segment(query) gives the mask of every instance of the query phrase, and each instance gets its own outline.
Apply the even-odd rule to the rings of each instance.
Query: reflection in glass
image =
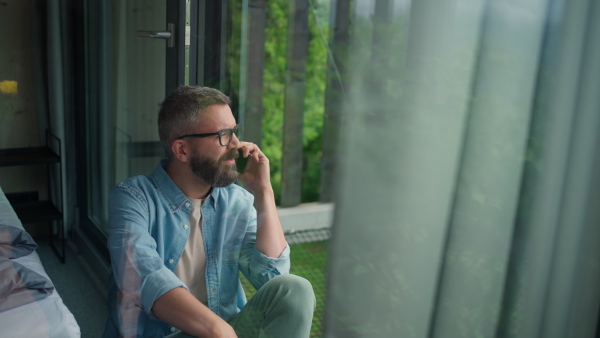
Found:
[[[166,1],[157,1],[127,0],[103,4],[106,16],[103,21],[95,24],[104,28],[104,32],[90,32],[99,35],[90,40],[91,53],[98,53],[97,57],[92,57],[89,77],[91,82],[90,86],[97,89],[93,96],[98,102],[91,101],[88,119],[88,177],[90,186],[89,193],[89,213],[96,224],[106,227],[107,222],[106,205],[109,192],[116,183],[135,174],[144,174],[152,170],[164,155],[158,136],[156,121],[158,106],[165,94],[165,41],[137,37],[136,30],[163,30],[165,26]],[[93,24],[99,19],[90,17]],[[116,10],[109,11],[109,7]]]

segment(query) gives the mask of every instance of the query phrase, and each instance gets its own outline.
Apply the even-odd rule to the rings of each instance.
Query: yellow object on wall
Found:
[[[17,81],[14,81],[7,80],[3,81],[0,81],[0,93],[4,94],[8,94],[15,95],[18,93],[18,85]]]

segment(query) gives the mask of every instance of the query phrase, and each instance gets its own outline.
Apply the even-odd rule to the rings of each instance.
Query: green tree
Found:
[[[309,48],[307,62],[303,141],[302,202],[310,202],[317,201],[319,197],[321,146],[325,97],[327,62],[327,49],[325,43],[328,34],[329,0],[312,0],[311,14],[309,18]],[[282,137],[285,83],[286,50],[289,4],[288,0],[269,0],[266,5],[267,20],[265,34],[265,55],[263,91],[262,149],[271,162],[271,179],[278,204],[280,200],[282,160]],[[242,0],[232,2],[231,8],[231,34],[229,38],[228,67],[229,81],[232,92],[237,92],[240,87],[241,30],[242,26]],[[247,67],[254,67],[251,63]]]
[[[317,201],[319,196],[321,145],[321,137],[323,125],[324,103],[326,81],[327,51],[323,37],[328,36],[327,18],[329,14],[329,1],[312,1],[314,7],[313,15],[309,15],[309,51],[307,60],[303,144],[302,202],[308,202]],[[264,94],[263,101],[264,108],[263,123],[263,150],[270,159],[272,182],[275,192],[277,201],[279,201],[281,185],[282,133],[284,103],[286,48],[288,17],[288,1],[282,0],[268,1],[265,52]]]

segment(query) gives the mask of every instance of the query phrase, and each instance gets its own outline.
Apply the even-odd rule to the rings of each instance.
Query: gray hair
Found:
[[[158,115],[158,125],[159,137],[169,161],[173,156],[171,149],[171,142],[181,135],[192,133],[194,124],[200,121],[203,113],[212,105],[230,104],[230,99],[219,90],[207,87],[187,86],[179,86],[167,96],[160,105],[160,109]]]

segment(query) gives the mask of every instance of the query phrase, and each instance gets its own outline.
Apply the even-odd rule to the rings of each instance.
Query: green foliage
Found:
[[[271,168],[271,179],[277,202],[280,201],[282,160],[282,136],[284,112],[285,77],[286,53],[288,1],[267,1],[267,21],[265,35],[265,63],[263,97],[263,131],[262,150],[270,160]]]
[[[287,30],[288,20],[288,1],[269,1],[265,48],[266,57],[265,63],[263,136],[263,146],[265,153],[271,160],[272,183],[276,194],[276,198],[279,202],[281,186],[282,136],[284,104],[286,53]],[[302,202],[314,201],[318,200],[321,150],[321,137],[323,121],[326,76],[327,52],[314,16],[309,15],[309,50],[306,69],[306,83],[304,119],[303,146]],[[323,6],[317,10],[321,13],[329,10]],[[327,35],[327,27],[323,27],[323,34]],[[322,17],[319,23],[323,24]]]
[[[320,175],[321,169],[323,120],[325,103],[327,65],[327,50],[323,39],[327,37],[328,33],[327,19],[329,11],[329,1],[321,1],[313,2],[316,6],[315,11],[317,18],[313,15],[309,15],[309,52],[307,60],[307,66],[304,122],[303,145],[303,151],[302,202],[318,201],[319,197]]]
[[[271,179],[278,204],[280,199],[282,172],[282,134],[284,118],[285,90],[285,78],[287,47],[289,1],[285,0],[267,1],[267,18],[265,34],[265,57],[263,89],[263,129],[262,150],[271,162]],[[326,83],[327,51],[323,38],[328,36],[329,2],[324,0],[312,1],[316,10],[309,15],[309,52],[307,57],[303,144],[302,202],[318,201],[319,196],[321,148]],[[229,73],[231,86],[236,92],[239,86],[241,31],[241,1],[235,1],[232,5],[231,25],[232,33],[229,39]],[[321,29],[317,26],[317,21],[312,13],[316,13]]]

